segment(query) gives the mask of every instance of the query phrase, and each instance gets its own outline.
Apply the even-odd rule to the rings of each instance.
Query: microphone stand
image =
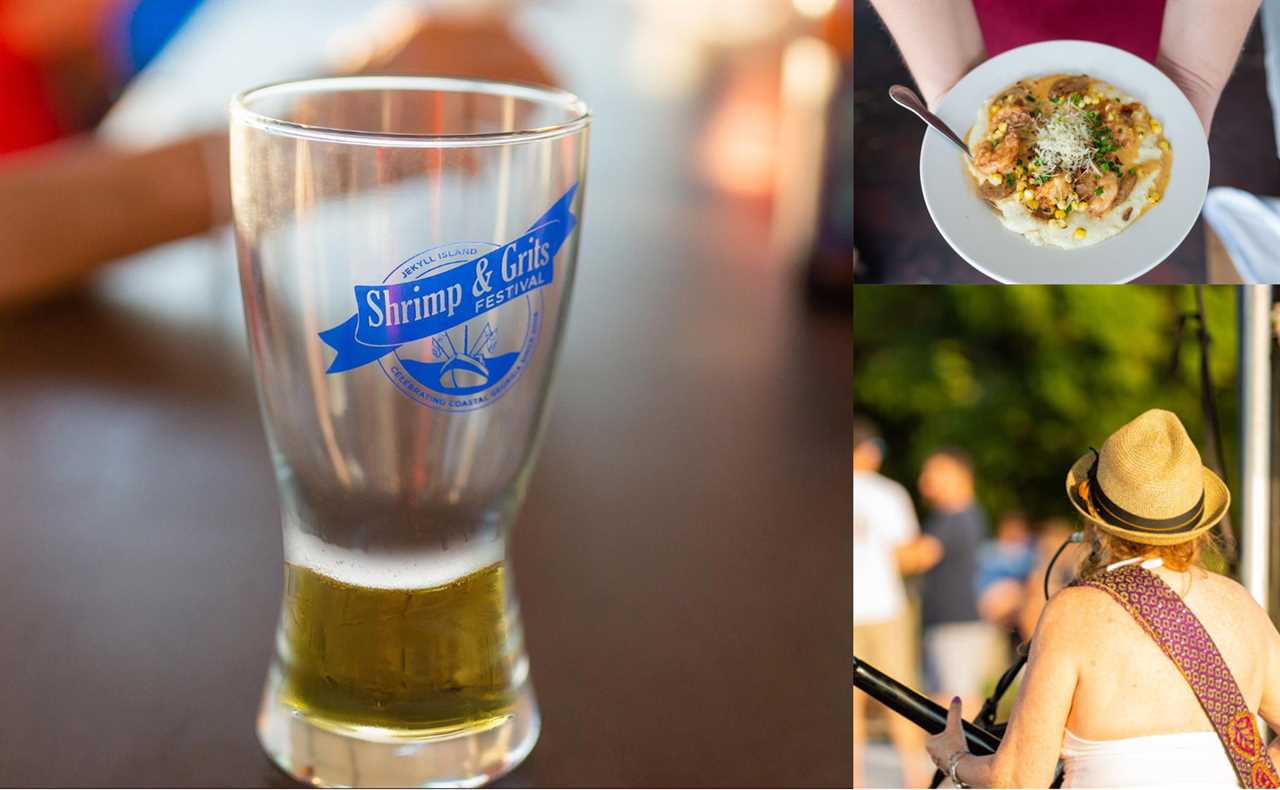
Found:
[[[946,728],[947,714],[946,709],[855,656],[853,660],[853,685],[894,712],[903,716],[932,735],[941,732]],[[962,728],[968,750],[975,755],[991,755],[998,749],[1001,738],[978,724],[962,720]],[[992,717],[1000,696],[1027,658],[1020,652],[1019,660],[1002,677],[996,693],[984,703],[984,712],[990,705]],[[1063,779],[1060,763],[1050,788],[1059,788]],[[938,771],[930,787],[937,787],[943,777]]]
[[[1014,662],[1007,668],[998,681],[991,695],[985,701],[979,712],[974,718],[974,722],[986,729],[1003,737],[1003,724],[997,724],[995,718],[1000,701],[1027,662],[1029,653],[1030,642],[1018,646]]]
[[[889,709],[903,716],[931,734],[937,734],[946,728],[947,710],[855,656],[853,660],[853,684]],[[1001,676],[992,693],[984,702],[972,724],[962,720],[962,727],[969,751],[976,755],[994,754],[1004,734],[1006,724],[997,724],[995,718],[1000,701],[1027,662],[1030,648],[1029,640],[1017,649],[1014,662]],[[1081,532],[1075,532],[1056,550],[1045,571],[1043,584],[1046,601],[1049,596],[1049,579],[1056,561],[1069,544],[1081,542]],[[1063,780],[1062,766],[1059,762],[1051,788],[1059,788]],[[938,788],[945,776],[941,770],[936,770],[929,788]]]
[[[853,661],[853,685],[892,710],[931,734],[938,734],[946,728],[947,710],[931,700],[854,656]],[[1000,738],[981,727],[966,721],[961,721],[968,749],[975,755],[993,755],[1000,744]]]

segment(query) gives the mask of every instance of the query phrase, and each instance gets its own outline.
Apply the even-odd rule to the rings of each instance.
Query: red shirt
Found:
[[[973,0],[989,57],[1026,44],[1055,39],[1074,39],[1094,41],[1126,50],[1151,62],[1157,58],[1166,0],[1020,0]],[[1088,64],[1063,64],[1063,72],[1088,70]]]
[[[62,131],[46,91],[41,70],[37,64],[17,54],[7,42],[0,38],[0,156],[51,142],[61,136]]]

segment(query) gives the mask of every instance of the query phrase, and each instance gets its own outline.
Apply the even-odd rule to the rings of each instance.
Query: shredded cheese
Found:
[[[1078,172],[1092,165],[1093,147],[1092,133],[1085,112],[1066,101],[1062,106],[1045,121],[1038,131],[1035,146],[1043,172],[1051,173],[1059,171]]]

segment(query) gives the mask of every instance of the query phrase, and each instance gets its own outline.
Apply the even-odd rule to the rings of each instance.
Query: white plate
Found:
[[[1022,79],[1059,73],[1070,74],[1086,73],[1141,101],[1160,122],[1174,153],[1170,180],[1161,201],[1127,228],[1108,240],[1076,250],[1036,246],[1003,226],[990,206],[979,196],[958,148],[930,129],[924,136],[919,172],[926,205],[939,231],[960,256],[984,274],[1006,283],[1118,283],[1135,279],[1165,259],[1188,234],[1199,214],[1206,195],[1209,176],[1208,144],[1200,121],[1184,94],[1161,72],[1147,62],[1123,50],[1092,42],[1060,40],[1033,44],[1010,50],[978,66],[945,95],[935,113],[962,137],[971,128],[982,104],[1002,89]]]

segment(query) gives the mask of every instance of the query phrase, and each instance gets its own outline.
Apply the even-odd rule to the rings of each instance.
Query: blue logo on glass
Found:
[[[443,245],[421,252],[399,265],[380,284],[354,286],[357,312],[341,324],[318,334],[337,354],[326,373],[342,373],[376,361],[390,381],[404,394],[431,408],[462,412],[487,406],[507,391],[525,368],[538,336],[543,312],[542,288],[554,281],[554,258],[577,223],[570,207],[578,186],[573,186],[519,237],[504,244],[468,242]]]
[[[512,368],[520,355],[519,351],[497,354],[496,335],[493,323],[486,322],[478,336],[472,341],[469,337],[469,327],[464,324],[460,342],[455,343],[452,333],[446,332],[431,341],[434,358],[442,361],[429,363],[420,362],[397,355],[408,374],[421,384],[437,383],[441,389],[455,395],[466,395],[483,391],[494,382],[502,379]]]

